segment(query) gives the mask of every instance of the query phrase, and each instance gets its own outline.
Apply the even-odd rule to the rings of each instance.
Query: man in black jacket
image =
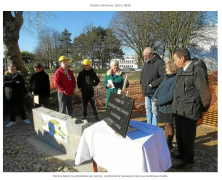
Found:
[[[95,116],[96,121],[98,121],[98,114],[97,110],[96,105],[94,94],[93,86],[97,86],[100,81],[100,80],[96,74],[91,66],[90,67],[91,63],[88,59],[84,59],[82,64],[83,66],[83,70],[80,72],[79,73],[77,79],[77,85],[81,90],[82,95],[83,113],[85,123],[87,123],[88,122],[87,117],[87,109],[88,101],[90,102],[93,112],[93,113]]]
[[[209,86],[208,78],[207,69],[206,65],[203,60],[193,59],[191,60],[190,52],[186,49],[182,48],[175,52],[173,57],[175,65],[180,68],[176,76],[176,82],[172,107],[172,110],[175,117],[176,133],[176,138],[178,146],[178,150],[179,154],[172,153],[171,156],[174,158],[181,159],[183,162],[174,167],[179,170],[184,170],[188,169],[193,166],[194,160],[194,149],[196,133],[196,125],[198,120],[202,118],[202,113],[207,111],[210,105],[211,101],[211,94]]]
[[[8,127],[9,127],[16,124],[16,105],[18,105],[19,110],[21,118],[25,124],[29,124],[31,123],[27,118],[24,105],[24,97],[27,92],[27,90],[25,86],[25,81],[22,75],[19,74],[16,70],[16,69],[15,65],[11,64],[9,64],[8,67],[8,74],[3,76],[3,85],[5,89],[5,93],[8,103],[10,118],[10,122],[5,126]]]
[[[153,53],[152,49],[149,47],[148,47],[144,49],[143,53],[145,60],[144,66],[141,73],[140,79],[140,83],[142,83],[142,86],[143,96],[145,96],[145,103],[146,109],[147,123],[150,124],[154,125],[156,126],[158,124],[157,119],[157,110],[152,111],[152,97],[155,91],[159,85],[162,81],[164,77],[164,75],[163,75],[165,71],[164,62],[157,53]]]
[[[34,96],[39,96],[39,104],[36,104],[35,102],[35,107],[39,107],[42,106],[46,108],[49,108],[49,103],[50,89],[50,85],[49,76],[43,69],[41,64],[39,63],[35,63],[33,67],[34,67],[35,72],[32,76],[29,83],[29,89],[30,93]]]

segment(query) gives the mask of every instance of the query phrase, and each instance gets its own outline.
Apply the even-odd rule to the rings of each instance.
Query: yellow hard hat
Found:
[[[91,61],[87,60],[89,59],[84,59],[82,63],[84,65],[91,65]]]
[[[65,56],[60,56],[59,61],[59,62],[64,60],[68,60],[70,59]]]

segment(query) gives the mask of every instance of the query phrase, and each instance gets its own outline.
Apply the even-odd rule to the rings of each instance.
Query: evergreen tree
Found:
[[[71,38],[71,34],[73,33],[70,33],[66,28],[62,33],[59,39],[60,45],[60,55],[64,55],[68,57],[70,56],[71,51],[73,44]]]

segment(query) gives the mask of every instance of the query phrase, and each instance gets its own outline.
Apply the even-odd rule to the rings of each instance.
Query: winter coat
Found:
[[[176,76],[176,83],[175,87],[173,103],[172,108],[174,114],[180,115],[195,120],[202,118],[202,113],[208,110],[209,107],[211,102],[211,94],[209,86],[208,78],[207,69],[206,65],[203,60],[193,59],[193,60],[186,70],[182,73],[182,69],[179,70]]]
[[[29,89],[30,93],[33,92],[34,92],[35,95],[40,95],[38,96],[46,97],[50,96],[50,86],[49,75],[43,70],[39,71],[41,72],[36,73],[36,72],[32,75],[30,80],[29,83]]]
[[[80,87],[82,95],[87,95],[93,97],[94,95],[94,93],[93,86],[97,86],[100,81],[100,80],[96,74],[93,68],[89,69],[91,70],[86,70],[84,69],[80,72],[79,73],[77,79],[77,85],[79,89]]]
[[[123,76],[121,75],[125,74],[121,71],[118,71],[114,74],[116,75],[115,78],[112,74],[111,69],[107,71],[103,85],[103,88],[104,86],[107,90],[106,106],[107,107],[108,102],[110,95],[111,92],[117,93],[118,89],[120,88],[122,90],[124,82]],[[108,88],[106,87],[108,83],[108,80],[112,80],[113,84],[115,87],[114,89]],[[129,87],[129,82],[127,81],[126,87]]]
[[[25,87],[25,81],[22,75],[21,75],[17,72],[13,75],[10,73],[9,73],[6,75],[4,75],[3,80],[3,85],[5,89],[5,94],[7,98],[15,98],[23,96],[22,97],[27,93],[26,85]],[[21,83],[16,83],[16,81],[18,81]]]
[[[147,96],[152,97],[156,89],[162,81],[164,77],[165,68],[164,67],[164,62],[160,57],[158,54],[154,53],[152,59],[144,63],[144,67],[142,69],[140,77],[140,83],[142,83],[142,88],[143,96]],[[152,86],[151,88],[149,85],[150,83]]]
[[[65,74],[65,73],[62,68],[61,66],[55,73],[54,76],[54,86],[58,88],[59,91],[67,96],[71,96],[74,92],[75,86],[76,88],[76,83],[75,78],[72,71],[73,70],[67,69],[67,73],[69,74]]]
[[[163,80],[156,90],[152,98],[153,99],[158,99],[155,102],[156,106],[160,107],[157,110],[163,113],[170,114],[172,114],[172,106],[174,91],[176,80],[176,73],[172,74],[166,74]]]

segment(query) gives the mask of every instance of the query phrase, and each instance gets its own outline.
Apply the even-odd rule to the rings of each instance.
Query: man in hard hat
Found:
[[[58,96],[59,108],[59,112],[69,114],[71,116],[73,116],[73,96],[74,90],[76,86],[76,82],[72,70],[68,69],[68,64],[69,58],[65,57],[66,56],[61,56],[59,59],[60,68],[55,72],[54,79],[54,84],[58,89]],[[68,109],[68,113],[67,112]]]
[[[83,67],[83,69],[79,74],[77,78],[77,84],[79,89],[80,87],[82,95],[83,114],[84,118],[84,122],[86,123],[88,122],[87,117],[87,109],[88,101],[89,101],[93,110],[93,113],[95,116],[96,121],[98,121],[98,114],[95,101],[94,94],[93,86],[97,86],[100,81],[100,80],[91,66],[90,67],[91,63],[88,59],[84,59],[82,63]]]

